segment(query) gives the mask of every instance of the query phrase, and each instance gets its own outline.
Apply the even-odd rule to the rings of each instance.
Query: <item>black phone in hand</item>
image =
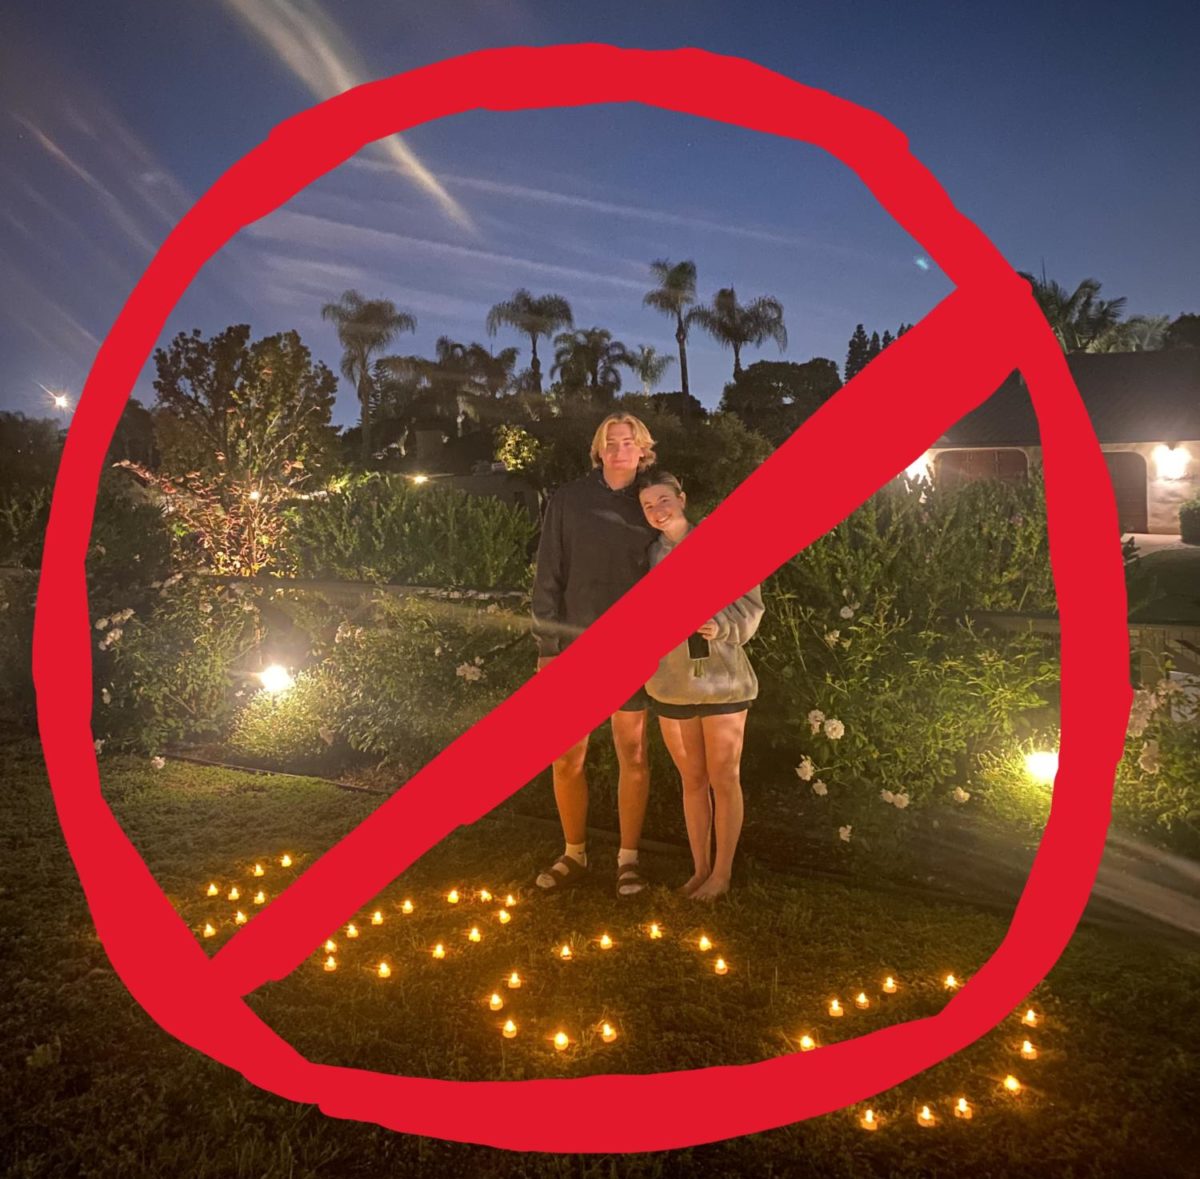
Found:
[[[709,640],[697,632],[692,634],[688,638],[688,654],[691,659],[707,659],[710,655],[710,647]]]

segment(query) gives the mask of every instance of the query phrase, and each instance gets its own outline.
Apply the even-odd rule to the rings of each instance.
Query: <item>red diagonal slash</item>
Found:
[[[60,819],[106,951],[130,991],[163,1028],[277,1094],[397,1129],[518,1149],[632,1151],[693,1144],[766,1129],[837,1108],[897,1083],[973,1041],[1001,1020],[1057,959],[1080,917],[1100,857],[1130,698],[1124,592],[1114,500],[1100,453],[1060,352],[1025,288],[983,235],[961,215],[884,118],[743,61],[690,50],[651,52],[590,45],[486,51],[361,87],[291,119],[221,178],[172,233],[138,284],[98,354],[68,436],[47,534],[35,630],[34,666],[43,746]],[[99,469],[125,400],[172,307],[205,261],[235,233],[373,140],[433,118],[479,107],[497,110],[634,100],[816,143],[846,161],[959,288],[840,392],[716,511],[694,536],[540,674],[450,747],[250,923],[212,962],[161,892],[101,797],[90,729],[90,638],[84,565]],[[896,1026],[824,1049],[745,1066],[678,1073],[521,1082],[442,1082],[314,1065],[282,1041],[246,1006],[242,994],[290,969],[333,927],[451,829],[494,807],[611,711],[695,625],[831,527],[989,393],[1014,366],[1025,374],[1042,432],[1052,560],[1060,599],[1063,657],[1061,766],[1046,834],[1007,936],[991,958],[936,1018]],[[605,656],[617,634],[646,653],[636,665],[615,666]],[[654,606],[668,595],[674,609],[666,621]],[[1089,510],[1069,512],[1077,495]]]

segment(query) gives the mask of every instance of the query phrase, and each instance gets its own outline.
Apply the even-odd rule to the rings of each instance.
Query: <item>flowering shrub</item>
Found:
[[[338,729],[342,716],[340,685],[325,668],[318,667],[298,673],[291,687],[277,693],[260,690],[253,691],[235,719],[228,745],[238,758],[292,768],[316,768],[331,760],[338,745]]]

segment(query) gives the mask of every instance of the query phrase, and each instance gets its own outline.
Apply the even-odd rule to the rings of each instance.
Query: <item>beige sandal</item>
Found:
[[[538,874],[534,882],[540,890],[548,893],[572,888],[583,882],[588,874],[588,869],[575,858],[564,853],[549,868]],[[542,877],[552,877],[554,884],[541,884]],[[561,864],[564,870],[558,870]]]

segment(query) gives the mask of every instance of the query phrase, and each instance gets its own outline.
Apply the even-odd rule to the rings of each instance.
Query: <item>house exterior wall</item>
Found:
[[[1186,454],[1186,462],[1179,458],[1183,470],[1177,475],[1165,469],[1167,464],[1162,459],[1162,451],[1170,449],[1170,443],[1102,443],[1100,449],[1106,453],[1130,452],[1141,456],[1146,463],[1148,529],[1150,533],[1174,534],[1179,532],[1179,509],[1181,504],[1200,493],[1200,439],[1175,442],[1175,449]],[[986,447],[940,446],[929,449],[924,461],[930,470],[936,470],[936,457],[949,451],[970,450],[1019,450],[1025,454],[1030,469],[1042,463],[1042,450],[1041,446],[1011,447]]]

